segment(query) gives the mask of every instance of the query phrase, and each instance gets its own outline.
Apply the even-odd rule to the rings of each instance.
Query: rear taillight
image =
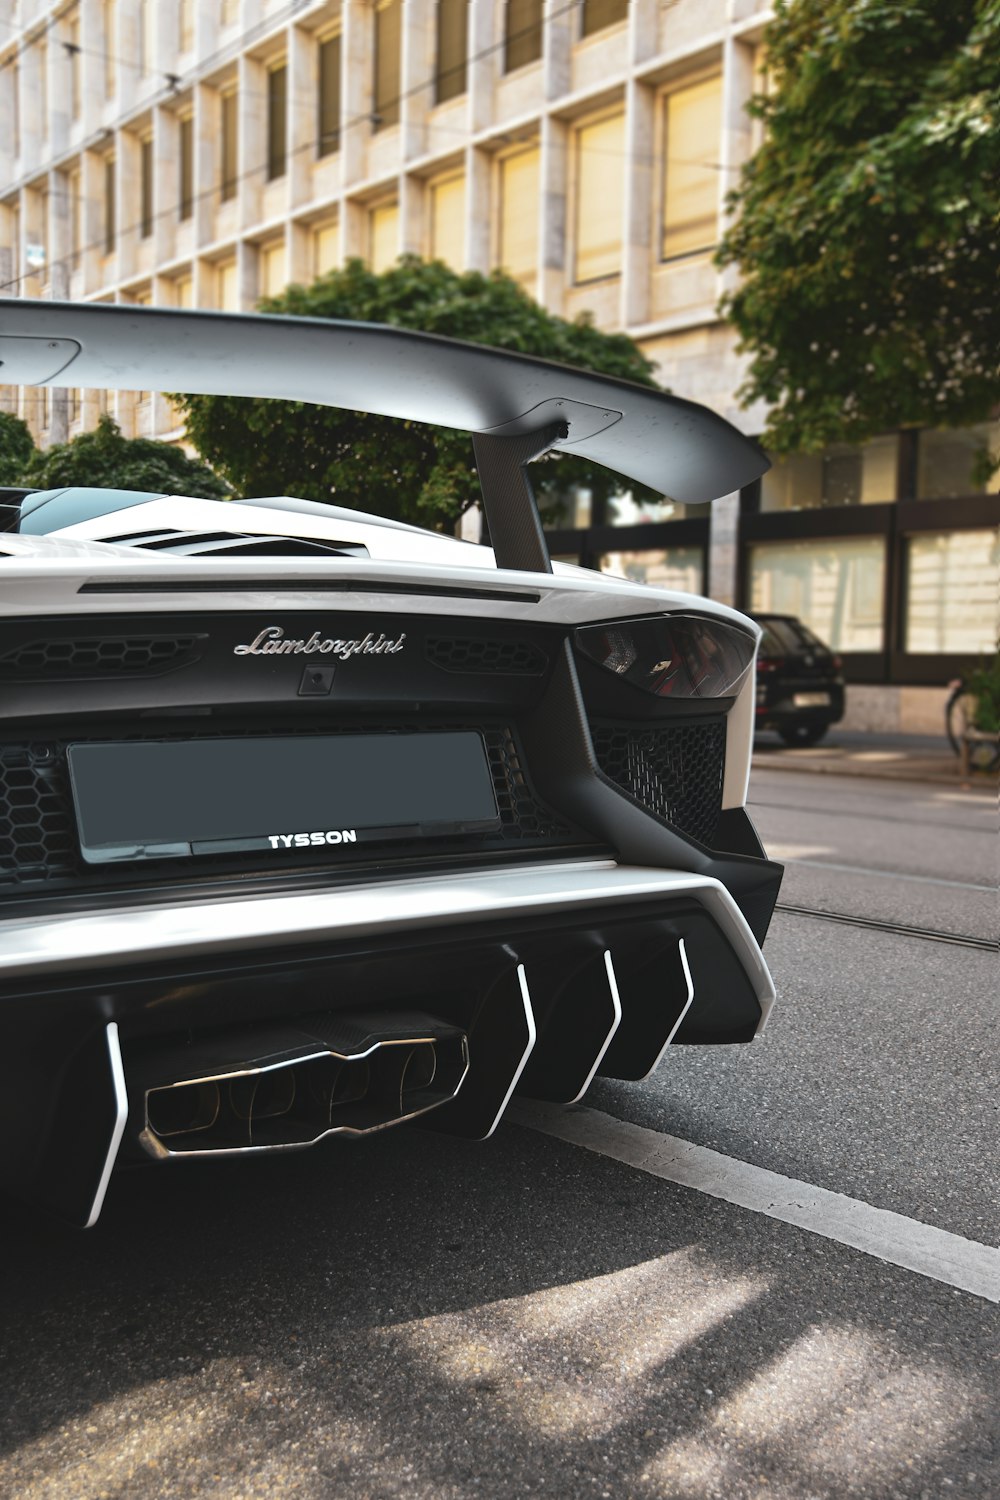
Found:
[[[648,617],[580,628],[575,637],[579,650],[593,662],[645,692],[659,697],[715,699],[735,696],[753,661],[754,641],[744,631],[725,621],[685,615]]]
[[[786,663],[784,658],[770,657],[772,658],[759,657],[757,664],[758,674],[762,674],[775,672],[784,668]]]
[[[833,655],[832,662],[833,669],[837,672],[841,672],[843,668],[842,658],[838,655]]]

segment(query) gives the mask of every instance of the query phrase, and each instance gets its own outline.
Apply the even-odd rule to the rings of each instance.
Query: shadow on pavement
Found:
[[[97,1230],[74,1234],[35,1220],[8,1224],[2,1258],[5,1410],[0,1423],[0,1490],[24,1500],[46,1497],[218,1495],[512,1497],[544,1491],[563,1496],[863,1496],[881,1500],[921,1494],[986,1495],[999,1480],[989,1421],[996,1376],[985,1305],[791,1229],[512,1126],[484,1147],[403,1131],[354,1149],[335,1145],[283,1160],[147,1170],[118,1177]]]

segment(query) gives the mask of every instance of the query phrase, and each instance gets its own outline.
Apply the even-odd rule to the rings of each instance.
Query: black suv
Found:
[[[788,745],[803,746],[817,743],[831,725],[844,717],[844,680],[841,660],[795,616],[757,613],[754,617],[764,630],[758,653],[755,730],[774,729]]]

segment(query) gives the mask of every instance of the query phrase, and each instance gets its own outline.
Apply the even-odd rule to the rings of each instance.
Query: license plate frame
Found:
[[[826,691],[805,691],[793,693],[793,705],[797,708],[810,708],[829,707],[831,703],[831,694]]]
[[[321,849],[332,855],[372,841],[441,837],[495,830],[501,822],[484,736],[476,729],[421,732],[212,737],[190,739],[74,742],[67,747],[67,762],[82,857],[89,865],[258,851],[279,858]]]

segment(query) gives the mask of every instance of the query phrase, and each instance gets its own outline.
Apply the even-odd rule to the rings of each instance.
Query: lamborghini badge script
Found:
[[[369,631],[363,639],[348,640],[324,638],[314,631],[308,639],[287,639],[281,626],[270,626],[262,629],[251,643],[235,645],[233,655],[331,654],[344,661],[355,655],[394,654],[402,650],[407,635],[401,633],[398,639],[387,638],[380,632],[377,637]]]

